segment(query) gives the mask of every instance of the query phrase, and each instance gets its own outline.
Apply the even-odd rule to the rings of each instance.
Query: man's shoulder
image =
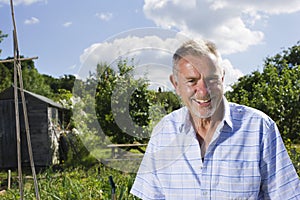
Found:
[[[246,119],[255,119],[267,121],[272,121],[272,120],[267,114],[260,110],[259,109],[244,105],[231,102],[229,102],[230,114],[232,118],[237,119],[241,119],[239,120]]]
[[[182,107],[177,110],[175,110],[168,114],[163,117],[156,125],[154,129],[152,134],[156,135],[157,134],[176,134],[183,126],[187,126],[190,124],[189,119],[189,113],[187,108],[186,107]]]
[[[183,122],[186,120],[188,113],[188,109],[186,107],[182,107],[178,109],[173,111],[170,113],[166,115],[162,118],[162,120],[169,121],[174,121]]]

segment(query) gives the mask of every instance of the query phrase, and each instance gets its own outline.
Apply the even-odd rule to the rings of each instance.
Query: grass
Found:
[[[51,168],[45,170],[37,175],[38,179],[39,190],[40,198],[44,200],[78,200],[111,199],[111,187],[109,183],[109,176],[112,176],[116,185],[116,193],[117,199],[137,199],[129,193],[135,177],[135,174],[124,173],[109,168],[101,164],[98,164],[88,169],[80,167],[76,168],[71,168],[61,171],[56,171]],[[8,199],[12,200],[20,198],[18,182],[16,171],[12,177],[12,188],[0,196],[0,199]],[[35,194],[33,179],[29,177],[25,178],[26,174],[24,174],[24,199],[29,200],[36,199]],[[6,187],[5,186],[7,176],[5,172],[0,173],[2,187]]]

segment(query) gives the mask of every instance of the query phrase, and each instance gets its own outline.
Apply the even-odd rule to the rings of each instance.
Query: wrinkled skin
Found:
[[[182,98],[182,100],[189,110],[193,118],[197,117],[206,119],[212,117],[217,110],[223,97],[223,87],[224,73],[222,69],[217,65],[217,59],[213,56],[206,56],[196,57],[191,55],[187,55],[179,60],[176,67],[177,73],[170,76],[170,79],[175,89],[177,94]]]

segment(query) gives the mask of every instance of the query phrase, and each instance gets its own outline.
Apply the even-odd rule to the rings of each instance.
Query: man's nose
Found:
[[[206,83],[205,80],[201,79],[199,80],[198,80],[196,85],[195,88],[195,92],[201,95],[202,96],[206,96],[209,92],[208,93],[208,88]]]

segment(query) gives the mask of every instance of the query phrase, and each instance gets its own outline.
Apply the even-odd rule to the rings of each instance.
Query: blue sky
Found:
[[[292,0],[288,1],[282,0],[251,0],[197,0],[111,0],[107,1],[93,0],[15,0],[14,5],[20,53],[26,57],[38,56],[35,65],[39,72],[57,77],[69,74],[80,75],[84,73],[82,69],[87,69],[96,63],[103,62],[113,63],[120,57],[134,57],[141,73],[147,71],[150,80],[159,84],[167,84],[170,62],[172,53],[179,44],[180,38],[203,38],[213,40],[221,51],[226,70],[228,83],[234,82],[240,76],[262,69],[263,59],[267,56],[271,56],[297,43],[300,39],[300,30],[299,26],[300,14],[300,0]],[[0,59],[13,55],[12,31],[13,31],[9,0],[0,0],[0,30],[9,35],[0,45],[1,52]]]

